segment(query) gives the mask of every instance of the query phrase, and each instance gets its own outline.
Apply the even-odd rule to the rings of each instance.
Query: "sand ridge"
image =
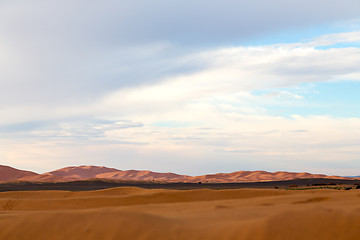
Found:
[[[25,192],[8,192],[0,193],[0,207],[11,201],[17,203],[10,209],[0,211],[0,239],[16,240],[27,239],[90,239],[191,239],[218,239],[222,240],[239,239],[288,239],[358,239],[360,232],[360,191],[354,189],[350,191],[336,190],[313,190],[299,191],[250,189],[212,190],[206,189],[186,190],[145,189],[130,187],[85,192],[51,191]]]

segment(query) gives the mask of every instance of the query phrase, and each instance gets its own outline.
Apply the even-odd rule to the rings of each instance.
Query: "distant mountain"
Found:
[[[8,166],[0,165],[0,182],[14,181],[24,177],[33,177],[39,175],[39,174],[29,171],[19,170]]]
[[[80,166],[76,167],[67,167],[46,173],[35,176],[34,176],[25,177],[18,180],[29,181],[69,181],[87,179],[98,178],[97,175],[107,173],[120,171],[118,169],[102,167],[94,166]]]
[[[221,173],[201,176],[193,177],[193,181],[212,182],[250,182],[273,181],[280,181],[301,178],[328,178],[328,176],[323,174],[298,173],[290,172],[286,172],[282,171],[278,172],[254,171],[237,171],[239,172],[227,173]],[[340,176],[335,178],[341,178]]]
[[[360,174],[359,176],[345,176],[343,177],[350,178],[360,178]]]
[[[159,181],[185,181],[190,179],[190,176],[180,175],[172,173],[159,173],[148,171],[129,170],[125,171],[120,170],[101,166],[79,166],[77,167],[68,167],[35,176],[24,177],[18,180],[29,181],[69,181],[78,180],[99,178],[103,179],[122,180],[152,181],[154,180]]]
[[[152,180],[161,181],[176,182],[181,181],[189,181],[193,178],[192,177],[185,175],[180,175],[173,173],[160,173],[148,171],[143,171],[131,170],[123,171],[119,170],[115,172],[106,173],[97,175],[97,178],[111,179],[122,180],[131,180],[152,181]]]
[[[0,182],[19,180],[18,181],[44,182],[55,181],[69,181],[91,179],[104,179],[121,180],[144,181],[171,182],[208,182],[212,183],[219,182],[251,182],[274,181],[280,181],[301,178],[326,178],[349,179],[345,177],[333,176],[329,176],[322,174],[298,173],[281,171],[277,172],[255,171],[240,171],[229,173],[221,173],[198,176],[181,175],[173,173],[160,173],[149,171],[128,170],[124,171],[113,168],[109,168],[100,166],[78,166],[68,167],[42,174],[18,170],[10,167],[2,166],[3,169],[8,168],[12,170],[4,171],[7,175],[3,175],[0,167]]]

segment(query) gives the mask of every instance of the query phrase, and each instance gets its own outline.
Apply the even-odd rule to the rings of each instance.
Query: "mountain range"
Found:
[[[57,170],[41,174],[29,171],[20,170],[7,166],[0,165],[0,182],[18,181],[41,182],[60,182],[81,180],[94,179],[128,180],[133,181],[146,181],[169,182],[202,182],[217,183],[222,182],[226,183],[231,182],[250,182],[273,181],[280,181],[301,178],[323,178],[350,179],[346,177],[334,176],[329,176],[322,174],[313,174],[304,172],[298,173],[281,171],[277,172],[255,171],[240,171],[229,173],[221,173],[196,176],[181,175],[173,173],[161,173],[149,171],[131,170],[122,170],[100,166],[75,166],[62,168]]]

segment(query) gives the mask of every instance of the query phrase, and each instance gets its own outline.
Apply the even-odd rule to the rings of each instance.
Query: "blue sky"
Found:
[[[254,91],[253,94],[259,97],[264,97],[272,95],[278,100],[277,104],[264,102],[263,106],[269,113],[275,116],[290,117],[297,114],[304,116],[309,116],[324,115],[339,118],[360,118],[360,82],[352,81],[337,81],[335,82],[329,82],[309,83],[297,85],[293,87],[267,89]]]
[[[235,1],[190,1],[172,2],[160,0],[152,1],[91,1],[79,0],[51,1],[39,0],[31,1],[18,0],[0,2],[0,160],[0,164],[42,172],[72,165],[101,165],[123,169],[145,169],[164,172],[168,171],[192,175],[243,170],[298,171],[343,175],[359,175],[360,101],[360,4],[357,0],[333,1],[308,0],[298,1],[273,0]]]

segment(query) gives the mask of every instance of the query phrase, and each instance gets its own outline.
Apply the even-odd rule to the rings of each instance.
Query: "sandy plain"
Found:
[[[89,240],[126,239],[154,239],[158,240],[181,239],[215,239],[219,240],[248,239],[317,239],[359,239],[360,233],[360,190],[353,189],[349,191],[325,189],[303,190],[263,189],[225,189],[221,190],[207,189],[181,190],[157,189],[146,189],[134,187],[121,187],[102,190],[81,192],[63,191],[24,191],[4,192],[0,193],[0,239],[12,240],[33,239],[41,240],[46,239],[60,240],[85,239]]]

